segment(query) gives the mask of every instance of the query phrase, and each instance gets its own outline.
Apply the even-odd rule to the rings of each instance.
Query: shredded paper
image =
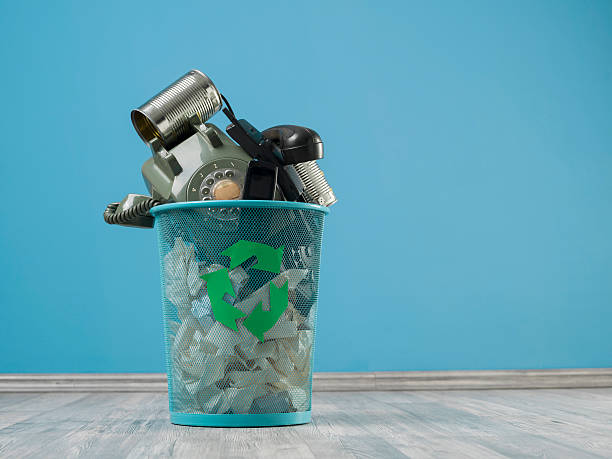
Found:
[[[207,265],[198,261],[194,245],[177,236],[171,249],[164,258],[165,296],[176,309],[176,320],[166,316],[171,376],[170,380],[173,410],[181,412],[215,414],[232,413],[236,414],[304,411],[310,408],[311,369],[314,331],[314,307],[300,312],[291,301],[300,292],[308,289],[309,269],[286,269],[265,282],[255,282],[251,269],[239,266],[228,272],[236,296],[226,295],[223,300],[248,315],[261,302],[263,308],[269,307],[271,281],[277,287],[288,284],[290,302],[280,318],[264,335],[262,342],[243,326],[244,318],[236,320],[237,332],[215,320],[205,283],[201,276],[227,267],[213,263]]]

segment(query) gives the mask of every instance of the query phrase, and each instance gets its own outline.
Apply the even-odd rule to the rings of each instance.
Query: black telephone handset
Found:
[[[284,164],[295,164],[324,158],[323,149],[323,143],[317,132],[309,128],[295,125],[280,125],[267,129],[262,132],[263,137],[269,140],[278,147],[283,157]]]
[[[222,110],[231,122],[225,130],[249,155],[257,160],[251,162],[250,167],[256,168],[256,161],[264,161],[277,167],[276,181],[286,200],[293,201],[309,202],[305,193],[305,184],[295,167],[296,164],[314,161],[323,157],[323,144],[320,137],[314,130],[304,127],[292,125],[282,125],[273,127],[261,132],[244,119],[237,119],[226,98],[221,96],[227,106]],[[273,182],[271,174],[269,172],[267,182],[271,187]],[[261,175],[253,171],[246,176],[257,177]],[[260,185],[257,195],[261,195],[263,191]],[[252,199],[249,195],[245,194],[243,199]],[[247,182],[245,186],[248,190],[250,184]],[[271,195],[269,191],[263,195]],[[253,199],[261,199],[253,195]]]

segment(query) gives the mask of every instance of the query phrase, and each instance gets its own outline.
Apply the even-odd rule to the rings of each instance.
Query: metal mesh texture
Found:
[[[157,230],[160,249],[164,328],[170,411],[176,413],[203,414],[255,414],[309,411],[311,407],[311,390],[320,257],[324,212],[312,209],[229,207],[206,207],[174,208],[156,212],[155,226]],[[236,296],[226,294],[223,300],[246,313],[262,301],[264,311],[270,308],[270,281],[279,287],[288,282],[288,306],[273,327],[264,334],[264,341],[260,341],[242,325],[245,318],[237,320],[238,333],[215,320],[205,282],[199,276],[226,268]],[[283,246],[280,274],[254,269],[258,258],[252,257],[229,272],[230,258],[220,253],[240,240],[261,243],[277,248]]]

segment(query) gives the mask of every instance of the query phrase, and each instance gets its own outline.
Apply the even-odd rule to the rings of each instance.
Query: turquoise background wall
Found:
[[[150,153],[131,127],[128,112],[192,67],[206,72],[233,103],[234,109],[261,128],[285,122],[313,126],[325,139],[326,157],[320,162],[340,200],[328,218],[325,236],[316,360],[317,371],[612,367],[612,3],[607,1],[471,1],[423,2],[312,1],[291,7],[283,2],[0,2],[0,149],[0,255],[0,372],[97,372],[164,371],[158,257],[154,232],[106,226],[100,217],[107,202],[118,200],[127,192],[145,192],[139,169]],[[218,114],[212,121],[224,127],[227,121]]]

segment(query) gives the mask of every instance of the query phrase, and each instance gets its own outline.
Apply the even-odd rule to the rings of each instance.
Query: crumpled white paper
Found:
[[[164,258],[164,277],[166,289],[166,296],[177,308],[177,312],[180,319],[183,320],[189,316],[192,298],[196,296],[200,290],[203,284],[203,280],[199,278],[200,274],[193,244],[185,244],[181,237],[177,237],[173,247]]]
[[[193,244],[186,243],[178,236],[173,247],[163,260],[167,299],[177,308],[178,322],[167,317],[167,331],[170,342],[172,368],[173,411],[193,413],[251,413],[301,411],[308,409],[310,402],[310,383],[314,321],[314,306],[310,311],[308,317],[304,317],[291,302],[276,324],[264,334],[265,342],[259,342],[242,324],[244,318],[237,321],[238,331],[231,330],[214,320],[204,281],[199,277],[205,273],[227,268],[218,264],[203,265],[197,260]],[[248,315],[261,300],[265,310],[269,305],[269,282],[233,305]],[[271,281],[279,288],[287,281],[290,294],[309,273],[308,269],[290,269],[282,272]],[[228,273],[237,296],[226,295],[226,301],[232,305],[249,279],[249,273],[240,266]]]
[[[210,316],[212,312],[212,306],[209,298],[206,294],[198,298],[193,300],[191,304],[191,312],[194,317],[199,320],[206,316]]]

